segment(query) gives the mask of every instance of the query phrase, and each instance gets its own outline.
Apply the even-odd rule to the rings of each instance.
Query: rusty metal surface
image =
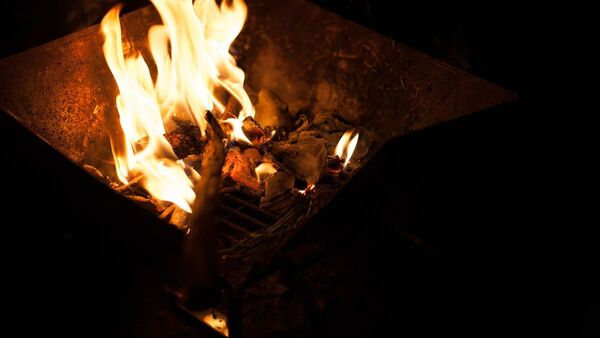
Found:
[[[385,140],[515,99],[514,94],[335,15],[312,4],[297,0],[283,2],[271,0],[250,1],[248,22],[235,46],[242,57],[240,63],[247,73],[247,82],[254,90],[270,89],[287,102],[292,112],[308,109],[315,111],[335,111],[353,123],[374,130]],[[106,134],[115,131],[105,129],[105,119],[115,119],[114,99],[117,89],[105,63],[101,50],[102,40],[96,25],[63,38],[0,61],[0,106],[69,159],[77,163],[91,156],[103,161],[109,157]],[[160,22],[153,8],[148,7],[123,16],[123,33],[134,46],[146,53],[146,33],[151,24]]]
[[[248,70],[247,82],[254,88],[268,88],[278,94],[289,105],[292,111],[310,107],[312,111],[334,111],[355,124],[374,130],[386,141],[398,136],[516,99],[515,94],[347,20],[306,2],[298,1],[258,1],[250,8],[251,14],[241,37],[243,43],[241,53]]]
[[[254,90],[268,89],[280,96],[288,105],[292,113],[303,111],[337,113],[357,126],[374,131],[379,138],[370,156],[385,142],[402,135],[516,99],[515,94],[455,68],[335,15],[312,4],[298,0],[285,1],[261,0],[250,2],[248,23],[234,46],[246,73],[247,84]],[[96,25],[63,38],[0,61],[0,107],[76,164],[107,164],[102,169],[105,173],[113,167],[106,160],[111,158],[107,135],[115,132],[116,114],[114,99],[117,93],[116,85],[106,65],[102,52],[102,38]],[[148,7],[123,16],[122,23],[124,36],[149,59],[146,42],[148,28],[160,20],[152,8]],[[229,264],[230,275],[243,282],[246,267],[233,267]],[[177,241],[181,241],[182,233],[171,234]],[[220,221],[232,223],[231,218]],[[230,211],[232,215],[244,217]]]
[[[286,1],[263,0],[250,2],[247,25],[233,47],[245,72],[248,86],[254,90],[269,89],[283,99],[292,114],[308,111],[314,113],[335,112],[356,126],[372,131],[377,136],[368,156],[373,156],[383,143],[401,135],[503,103],[517,98],[513,93],[457,69],[324,10],[312,4],[298,0]],[[102,38],[97,25],[1,61],[0,62],[0,107],[76,164],[92,164],[106,174],[113,173],[108,135],[119,136],[115,99],[117,92],[116,84],[106,65],[102,52]],[[147,42],[148,27],[161,21],[152,7],[147,7],[124,16],[121,21],[123,34],[129,44],[150,60]],[[312,216],[336,194],[337,190],[327,194],[311,212]],[[150,61],[151,72],[156,71]],[[302,226],[298,225],[290,236]]]

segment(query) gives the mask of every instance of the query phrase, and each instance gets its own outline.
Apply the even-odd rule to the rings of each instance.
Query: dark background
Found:
[[[541,9],[526,10],[517,4],[496,1],[466,8],[422,2],[418,5],[383,1],[322,0],[314,2],[400,41],[516,92],[521,100],[408,136],[390,144],[349,186],[317,222],[341,224],[324,233],[339,264],[353,266],[359,282],[349,298],[358,299],[339,320],[356,328],[354,334],[394,332],[394,336],[423,337],[446,335],[483,336],[508,335],[594,337],[600,336],[598,261],[597,181],[591,146],[595,132],[584,132],[575,101],[564,107],[561,103],[577,82],[566,82],[561,75],[575,69],[573,62],[560,56],[572,47],[575,36],[553,29],[565,25]],[[151,262],[138,252],[147,244],[115,239],[141,229],[145,215],[119,220],[125,212],[109,200],[111,195],[78,169],[64,164],[64,160],[2,113],[0,117],[0,140],[3,150],[1,176],[3,180],[2,232],[3,306],[10,316],[4,318],[18,329],[16,336],[43,333],[52,336],[160,336],[165,325],[138,321],[136,315],[158,292]],[[114,1],[23,1],[0,4],[3,37],[0,49],[0,57],[8,56],[96,23]],[[172,336],[193,334],[173,323]],[[128,11],[147,2],[128,1]]]

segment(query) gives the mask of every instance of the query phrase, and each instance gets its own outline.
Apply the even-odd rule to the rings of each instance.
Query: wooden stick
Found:
[[[221,172],[225,156],[225,151],[223,143],[223,132],[217,120],[211,113],[207,112],[206,118],[207,122],[206,134],[208,141],[205,147],[205,155],[200,172],[201,178],[195,188],[196,198],[192,209],[190,234],[185,243],[184,272],[187,278],[183,294],[185,303],[192,309],[200,309],[215,306],[219,303],[219,276],[217,266],[217,245],[215,222],[214,222],[220,184]]]

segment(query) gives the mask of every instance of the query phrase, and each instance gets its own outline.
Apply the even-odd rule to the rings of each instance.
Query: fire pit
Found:
[[[228,46],[241,28],[240,4],[220,10],[227,29],[220,30],[221,21],[203,26],[204,31],[229,34],[206,38],[216,50],[204,50],[189,61],[206,58],[197,70],[195,64],[178,64],[190,47],[175,45],[175,39],[203,31],[180,27],[182,19],[169,23],[169,16],[178,13],[192,22],[205,11],[190,6],[159,7],[160,16],[152,6],[124,16],[119,23],[116,9],[108,14],[101,27],[92,27],[0,62],[0,84],[5,90],[0,106],[76,164],[117,190],[116,198],[128,197],[157,215],[156,222],[171,237],[181,244],[189,231],[186,247],[187,269],[182,280],[185,308],[199,304],[200,312],[189,312],[213,326],[222,326],[215,314],[227,312],[225,303],[235,303],[237,291],[266,269],[283,246],[305,225],[384,144],[395,137],[515,99],[515,95],[340,18],[313,5],[299,1],[257,1],[249,4],[247,23],[229,50]],[[228,291],[225,299],[211,293],[221,280]],[[154,109],[159,121],[137,121],[134,111],[146,117]],[[212,1],[199,2],[212,18],[216,13]],[[245,75],[241,77],[228,52],[232,53]],[[220,72],[219,77],[205,70],[213,66]],[[199,89],[195,87],[203,77],[210,79]],[[193,102],[202,93],[206,101]],[[240,327],[234,324],[229,326],[233,333]],[[162,6],[176,2],[155,1]],[[148,29],[163,22],[163,28]],[[132,80],[137,87],[125,88]],[[157,99],[148,105],[148,97]],[[155,173],[156,181],[148,180]]]

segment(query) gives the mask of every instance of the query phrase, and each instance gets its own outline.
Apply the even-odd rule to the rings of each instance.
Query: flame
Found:
[[[273,164],[271,163],[262,163],[254,169],[259,183],[260,183],[268,176],[277,172],[277,170]]]
[[[351,130],[345,132],[340,139],[335,149],[335,155],[341,159],[345,161],[343,165],[345,168],[350,161],[358,142],[359,136],[358,132],[351,140],[350,138],[354,132]]]
[[[232,131],[230,137],[231,140],[235,140],[243,142],[248,144],[252,144],[252,143],[243,132],[243,123],[241,119],[237,118],[228,118],[223,122],[228,124],[232,127]]]
[[[152,79],[148,65],[142,55],[136,52],[124,54],[119,15],[121,7],[117,5],[107,13],[101,24],[101,30],[105,38],[103,49],[106,61],[120,89],[116,101],[120,123],[124,136],[123,140],[110,139],[118,178],[125,184],[135,176],[143,175],[140,183],[154,198],[175,203],[188,213],[195,198],[192,179],[187,176],[185,163],[178,160],[164,134],[174,126],[173,117],[190,120],[200,127],[203,136],[206,125],[205,117],[206,111],[212,111],[218,117],[225,105],[218,99],[226,94],[233,97],[240,103],[241,109],[237,119],[229,119],[234,131],[231,138],[250,143],[241,128],[243,119],[255,115],[251,102],[243,87],[245,75],[229,52],[230,46],[241,30],[246,19],[247,8],[243,0],[223,1],[219,5],[213,0],[151,0],[162,18],[163,24],[151,27],[148,34],[149,47],[157,69],[156,81]]]

